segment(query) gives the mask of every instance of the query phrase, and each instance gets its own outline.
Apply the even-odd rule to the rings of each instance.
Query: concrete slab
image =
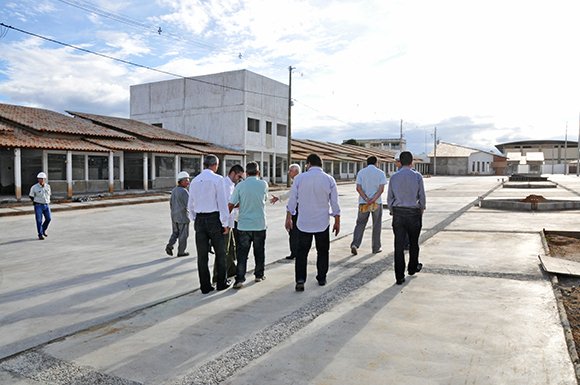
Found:
[[[520,274],[539,279],[543,276],[539,266],[538,255],[544,253],[540,233],[513,233],[466,231],[443,231],[427,241],[421,246],[422,261],[428,269],[458,270],[482,273],[513,274]]]
[[[293,265],[282,259],[288,252],[287,235],[283,228],[284,206],[268,205],[267,263],[267,281],[244,288],[204,296],[198,293],[194,257],[170,260],[162,253],[170,231],[167,202],[63,212],[55,215],[47,241],[36,241],[32,216],[0,217],[0,308],[0,381],[10,377],[38,383],[129,384],[286,383],[347,383],[388,382],[464,384],[574,383],[574,369],[568,354],[550,283],[540,274],[535,253],[541,246],[539,229],[530,230],[540,223],[545,227],[579,223],[573,213],[527,214],[510,218],[503,212],[487,212],[463,206],[498,185],[494,177],[454,178],[426,178],[428,201],[432,195],[433,210],[425,211],[422,253],[425,269],[401,287],[393,286],[392,231],[383,230],[383,254],[368,254],[370,231],[363,242],[367,251],[351,257],[348,247],[356,215],[356,196],[353,185],[338,186],[342,207],[342,232],[331,245],[331,273],[326,287],[318,287],[313,279],[314,264],[312,252],[309,279],[305,293],[293,292]],[[58,335],[65,338],[2,361],[9,354],[53,340]],[[159,304],[121,319],[117,317],[151,302]],[[500,251],[510,251],[510,259],[500,259]],[[100,326],[79,332],[92,324]],[[159,303],[168,296],[179,297]]]
[[[374,280],[329,312],[323,314],[303,329],[224,383],[234,385],[262,383],[291,384],[301,383],[320,384],[371,384],[398,383],[422,385],[427,384],[490,384],[575,384],[576,380],[568,357],[547,354],[548,351],[566,351],[551,285],[547,281],[524,282],[513,280],[489,278],[440,276],[422,273],[401,288],[388,285],[388,278]]]
[[[540,255],[539,258],[541,262],[543,268],[548,272],[555,274],[562,274],[567,275],[580,276],[580,263],[564,259],[551,257],[543,255]]]

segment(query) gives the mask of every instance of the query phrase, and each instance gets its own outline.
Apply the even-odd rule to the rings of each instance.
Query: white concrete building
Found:
[[[227,72],[130,86],[130,114],[131,118],[181,133],[198,137],[246,153],[245,157],[227,156],[222,159],[222,172],[224,175],[232,164],[256,161],[261,164],[262,176],[270,182],[286,182],[288,98],[288,85],[279,82],[246,70],[239,70]]]

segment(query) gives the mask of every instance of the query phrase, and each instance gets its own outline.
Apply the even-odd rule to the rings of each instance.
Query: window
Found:
[[[67,180],[66,175],[66,154],[48,154],[48,174],[52,180]]]
[[[255,132],[260,132],[259,127],[259,125],[260,121],[256,119],[250,118],[248,118],[248,131]]]
[[[349,162],[348,165],[348,173],[353,174],[354,174],[355,170],[355,164],[353,162]]]
[[[72,155],[72,179],[75,180],[84,180],[85,178],[85,155]]]
[[[181,160],[181,170],[179,171],[187,171],[192,177],[198,175],[201,171],[201,162],[200,158],[190,158],[182,157]]]
[[[272,133],[272,122],[266,121],[266,133],[267,135],[271,135]]]
[[[155,173],[156,177],[174,177],[175,173],[175,157],[155,156]]]
[[[287,125],[277,124],[277,135],[280,136],[287,136]]]
[[[113,173],[114,173],[113,178],[116,180],[120,180],[120,157],[118,156],[114,156],[113,161],[114,163],[113,168],[114,166]]]
[[[88,156],[89,170],[89,180],[108,180],[108,156]]]
[[[475,162],[472,162],[472,172],[475,172]]]
[[[154,123],[151,125],[161,128],[163,128],[163,123]]]

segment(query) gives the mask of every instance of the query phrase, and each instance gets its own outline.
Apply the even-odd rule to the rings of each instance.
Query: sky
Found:
[[[182,76],[196,76],[244,68],[288,85],[290,65],[295,68],[292,73],[292,133],[295,138],[341,142],[346,139],[399,138],[401,123],[408,149],[418,154],[431,152],[435,139],[491,151],[495,144],[527,139],[578,139],[580,128],[580,4],[579,0],[295,0],[0,0],[0,22],[28,33],[0,26],[0,102],[48,109],[63,113],[68,110],[129,118],[129,86],[137,84],[176,78],[166,72]],[[47,41],[33,34],[136,64],[132,65]]]

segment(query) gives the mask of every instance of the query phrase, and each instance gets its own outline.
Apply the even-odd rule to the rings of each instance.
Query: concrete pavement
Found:
[[[577,384],[549,277],[541,272],[537,255],[545,253],[540,233],[542,229],[580,231],[580,211],[542,213],[510,212],[482,209],[474,205],[480,196],[501,197],[507,194],[493,177],[437,177],[425,179],[429,205],[424,217],[421,257],[425,269],[401,286],[394,285],[390,216],[384,215],[383,254],[370,254],[370,230],[366,234],[358,256],[350,256],[349,247],[354,226],[356,198],[353,185],[339,186],[343,222],[342,233],[331,245],[331,269],[326,287],[316,285],[313,251],[305,293],[293,292],[293,265],[282,258],[287,252],[287,239],[281,226],[283,207],[268,206],[267,281],[250,284],[238,291],[232,289],[204,296],[199,293],[194,258],[166,259],[162,252],[168,234],[167,203],[163,203],[60,213],[46,242],[34,241],[33,218],[0,217],[0,265],[2,276],[0,283],[0,357],[0,383],[33,384],[43,383],[180,384],[297,384],[403,383],[420,384]],[[561,199],[580,196],[580,178],[557,176],[551,178],[567,188],[549,189]],[[533,193],[543,195],[544,191],[524,190],[521,197]]]

